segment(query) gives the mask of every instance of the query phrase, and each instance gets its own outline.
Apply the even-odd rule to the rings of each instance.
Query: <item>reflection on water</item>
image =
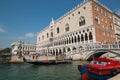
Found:
[[[77,65],[82,63],[79,61],[74,61],[76,62],[72,62],[71,64],[65,64],[49,65],[34,65],[26,63],[16,64],[5,64],[0,65],[0,80],[81,80],[80,77],[79,70],[78,72]]]

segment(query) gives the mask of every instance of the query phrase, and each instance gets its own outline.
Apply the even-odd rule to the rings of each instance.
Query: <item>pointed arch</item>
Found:
[[[93,40],[93,36],[91,31],[89,34],[89,40]]]
[[[88,36],[86,32],[85,35],[85,41],[88,41]]]
[[[71,38],[69,36],[69,45],[71,42]]]
[[[55,55],[55,50],[53,50],[53,55]]]
[[[67,39],[67,45],[68,43],[68,37]]]
[[[76,44],[77,40],[77,39],[75,35],[74,40]]]
[[[78,35],[78,42],[80,42],[80,35]]]
[[[47,38],[49,38],[49,34],[47,32]]]
[[[57,27],[57,34],[59,34],[60,30],[59,31],[59,27]]]
[[[74,41],[73,36],[72,38],[72,44]]]
[[[81,36],[81,41],[84,41],[84,38],[82,33]]]
[[[51,37],[53,37],[53,32],[51,32]]]

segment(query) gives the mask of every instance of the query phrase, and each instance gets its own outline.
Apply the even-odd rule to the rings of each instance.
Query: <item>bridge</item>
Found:
[[[99,57],[106,53],[108,53],[108,52],[113,54],[117,56],[115,57],[120,57],[120,43],[109,44],[97,43],[94,43],[90,44],[81,44],[82,47],[78,50],[74,50],[65,54],[68,54],[66,55],[72,58],[76,57],[82,60],[92,60],[94,56],[95,57]]]

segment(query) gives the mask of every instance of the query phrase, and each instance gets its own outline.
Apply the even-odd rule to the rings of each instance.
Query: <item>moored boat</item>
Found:
[[[91,78],[99,80],[105,80],[114,76],[119,73],[120,73],[120,65],[119,61],[105,58],[94,58],[93,61],[92,60],[89,64],[83,65],[78,65],[78,68],[80,72],[84,72],[81,70],[85,70],[81,67],[84,66],[85,66],[86,70],[86,71],[88,78]],[[85,75],[83,73],[80,74]]]
[[[23,58],[24,62],[30,63],[33,64],[46,65],[53,64],[66,63],[71,63],[71,59],[67,58],[63,57],[65,58],[59,58],[55,56],[51,55],[53,56],[38,56],[34,55],[30,56],[26,55],[28,56],[24,56]]]

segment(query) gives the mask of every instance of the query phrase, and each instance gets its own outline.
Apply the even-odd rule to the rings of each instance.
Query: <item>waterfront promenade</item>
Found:
[[[120,74],[117,74],[117,75],[107,80],[120,80]]]

